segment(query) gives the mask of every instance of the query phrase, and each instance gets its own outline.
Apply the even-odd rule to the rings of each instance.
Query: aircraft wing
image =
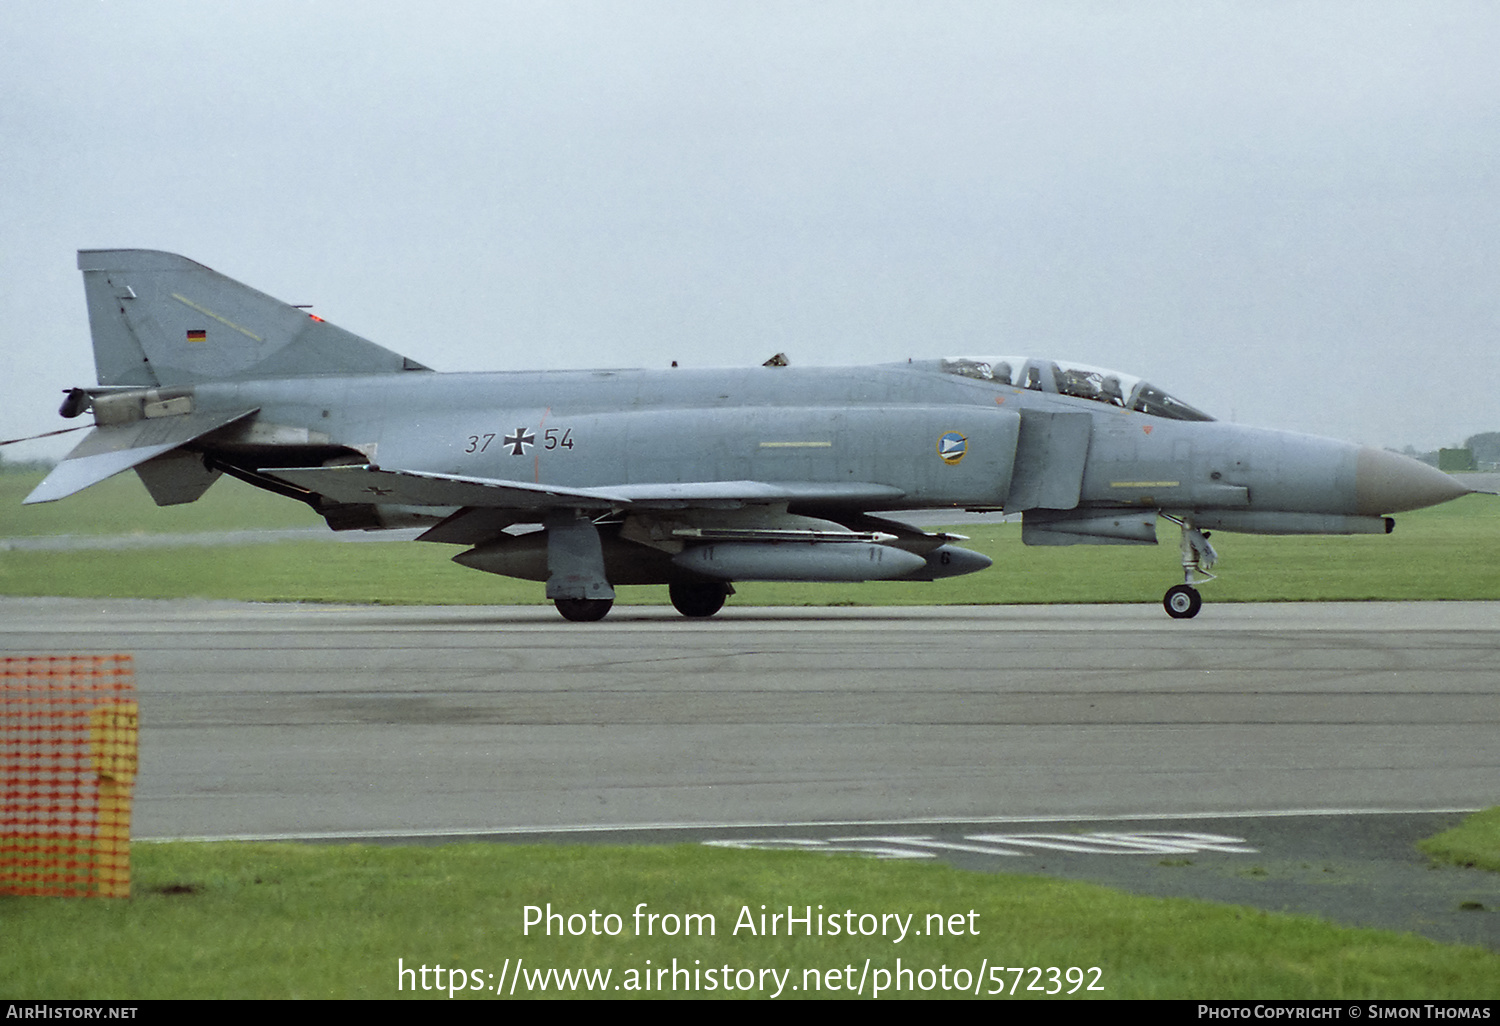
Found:
[[[561,507],[580,509],[639,508],[684,508],[701,505],[803,501],[855,503],[896,500],[904,494],[900,489],[878,484],[738,481],[636,484],[596,488],[580,488],[405,470],[387,470],[371,465],[265,469],[261,472],[342,503],[369,503],[420,506],[542,510]]]
[[[209,414],[195,413],[143,419],[124,424],[94,428],[47,476],[27,497],[23,504],[47,502],[63,498],[257,412],[257,407],[237,412]]]
[[[606,509],[629,503],[629,499],[608,489],[570,488],[406,470],[387,470],[371,465],[264,469],[260,472],[322,495],[341,504],[390,504],[416,506],[542,509],[560,506]]]

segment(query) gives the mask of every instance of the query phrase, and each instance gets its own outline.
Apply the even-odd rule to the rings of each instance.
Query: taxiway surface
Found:
[[[803,609],[730,607],[711,621],[689,621],[662,607],[619,607],[601,624],[567,624],[549,607],[366,607],[0,598],[0,649],[6,654],[130,652],[135,660],[143,738],[133,834],[138,837],[506,831],[532,827],[981,820],[987,817],[1153,815],[1305,809],[1464,809],[1493,805],[1500,790],[1500,603],[1209,605],[1195,622],[1169,621],[1157,606],[948,607]]]

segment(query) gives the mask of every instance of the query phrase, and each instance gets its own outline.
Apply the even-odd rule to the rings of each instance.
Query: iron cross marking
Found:
[[[527,448],[535,443],[535,436],[527,431],[524,426],[518,428],[514,434],[506,436],[502,440],[503,444],[511,447],[511,456],[521,456],[525,454]]]

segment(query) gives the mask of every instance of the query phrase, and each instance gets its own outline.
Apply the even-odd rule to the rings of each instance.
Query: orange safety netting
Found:
[[[46,656],[0,658],[0,894],[129,897],[130,798],[137,764],[138,717],[130,655]]]

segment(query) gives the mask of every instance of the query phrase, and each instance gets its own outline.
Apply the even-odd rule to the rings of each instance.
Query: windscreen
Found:
[[[946,373],[994,383],[1086,399],[1169,419],[1188,421],[1212,421],[1212,417],[1138,377],[1084,364],[1022,357],[952,357],[941,360],[941,369]]]

